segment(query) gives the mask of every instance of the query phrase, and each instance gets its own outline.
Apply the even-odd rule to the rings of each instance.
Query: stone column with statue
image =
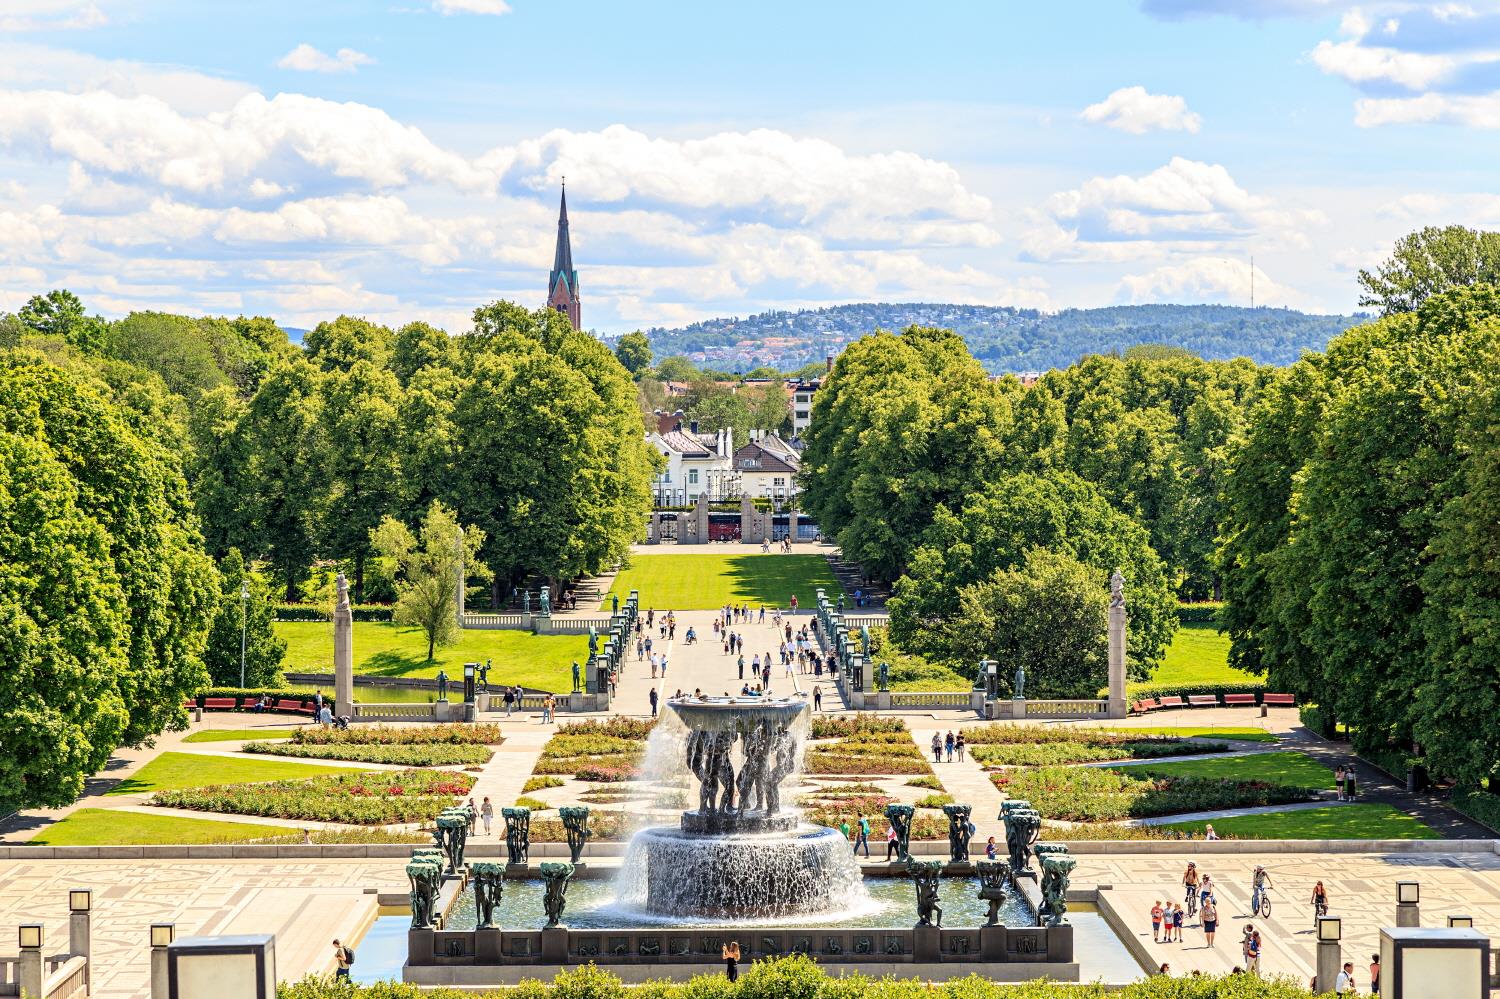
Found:
[[[347,579],[343,573],[337,575],[337,601],[333,614],[334,636],[334,673],[335,685],[334,710],[336,716],[354,718],[352,653],[353,621]]]
[[[1128,617],[1124,593],[1124,577],[1117,568],[1110,578],[1111,594],[1108,613],[1108,717],[1112,719],[1124,719],[1128,714],[1126,695],[1126,628]]]

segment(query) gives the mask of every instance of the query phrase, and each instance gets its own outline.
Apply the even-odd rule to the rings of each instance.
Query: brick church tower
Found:
[[[554,265],[550,273],[548,307],[567,315],[573,328],[579,330],[581,310],[577,272],[573,267],[569,234],[565,186],[562,192]]]

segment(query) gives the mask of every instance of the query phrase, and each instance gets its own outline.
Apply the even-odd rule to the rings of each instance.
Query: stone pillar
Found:
[[[92,962],[91,957],[91,913],[87,909],[83,911],[71,911],[69,922],[69,944],[68,951],[71,956],[81,956],[88,960],[84,975],[86,988],[91,987]]]
[[[1126,626],[1128,618],[1123,590],[1124,580],[1118,569],[1111,576],[1111,597],[1108,615],[1108,718],[1121,719],[1128,715],[1126,696]]]
[[[541,931],[541,958],[543,963],[550,964],[568,964],[568,928],[563,925],[553,927],[544,927]]]
[[[1396,907],[1396,927],[1420,927],[1420,905],[1415,903],[1398,903]]]
[[[1333,994],[1337,976],[1341,969],[1342,963],[1341,944],[1337,941],[1318,941],[1317,946],[1315,968],[1317,987],[1315,995]]]
[[[168,954],[166,947],[151,947],[150,952],[150,999],[169,999],[169,987]]]
[[[40,997],[44,995],[44,962],[40,948],[22,948],[19,955],[18,970],[18,984],[22,995],[32,997]]]
[[[341,572],[337,578],[338,599],[333,615],[334,639],[335,715],[354,717],[353,697],[352,643],[352,609],[350,605],[347,580]]]

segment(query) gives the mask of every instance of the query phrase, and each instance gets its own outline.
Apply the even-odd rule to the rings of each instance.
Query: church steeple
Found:
[[[557,239],[553,267],[550,273],[548,306],[567,315],[573,328],[580,329],[581,311],[577,272],[573,268],[567,211],[565,182],[561,197]]]

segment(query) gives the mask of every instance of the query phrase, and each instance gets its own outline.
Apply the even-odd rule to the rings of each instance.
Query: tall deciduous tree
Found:
[[[1455,288],[1481,283],[1500,284],[1500,233],[1475,230],[1456,225],[1443,227],[1427,227],[1399,239],[1390,258],[1371,271],[1362,269],[1357,278],[1363,290],[1359,305],[1380,307],[1383,316],[1415,311],[1430,297]]]
[[[649,339],[642,331],[635,331],[624,335],[618,340],[615,349],[615,355],[625,369],[634,377],[649,369],[652,361],[652,352]]]
[[[345,370],[333,370],[322,378],[322,458],[319,462],[327,495],[321,506],[320,548],[326,554],[353,561],[354,600],[363,602],[365,564],[370,554],[369,533],[386,516],[401,508],[406,489],[402,470],[404,446],[400,431],[399,405],[402,390],[394,374],[365,360],[357,360]]]
[[[0,798],[23,805],[61,806],[71,802],[117,746],[138,744],[183,719],[181,701],[206,679],[201,658],[216,590],[214,567],[203,553],[178,455],[135,427],[122,409],[106,399],[107,388],[83,374],[54,365],[38,354],[21,351],[0,358],[0,594],[0,659],[6,680],[0,690]]]
[[[371,532],[371,542],[376,551],[395,562],[399,574],[395,582],[397,598],[393,617],[397,624],[422,628],[428,640],[427,661],[433,661],[436,648],[453,644],[461,636],[457,618],[457,588],[460,571],[466,579],[487,580],[491,573],[477,558],[485,540],[484,532],[474,527],[462,530],[453,512],[435,501],[429,509],[416,536],[403,524],[393,518],[387,518]]]
[[[48,336],[55,336],[85,351],[97,351],[102,341],[105,325],[102,319],[86,315],[82,302],[71,292],[65,289],[55,289],[43,295],[35,295],[16,313],[19,320],[36,333]]]
[[[241,686],[242,644],[243,637],[243,684],[248,687],[274,687],[281,682],[280,669],[288,643],[273,631],[274,606],[269,588],[259,579],[249,572],[238,550],[232,549],[219,563],[219,595],[203,658],[212,683],[222,686]],[[248,599],[241,596],[248,589]]]

